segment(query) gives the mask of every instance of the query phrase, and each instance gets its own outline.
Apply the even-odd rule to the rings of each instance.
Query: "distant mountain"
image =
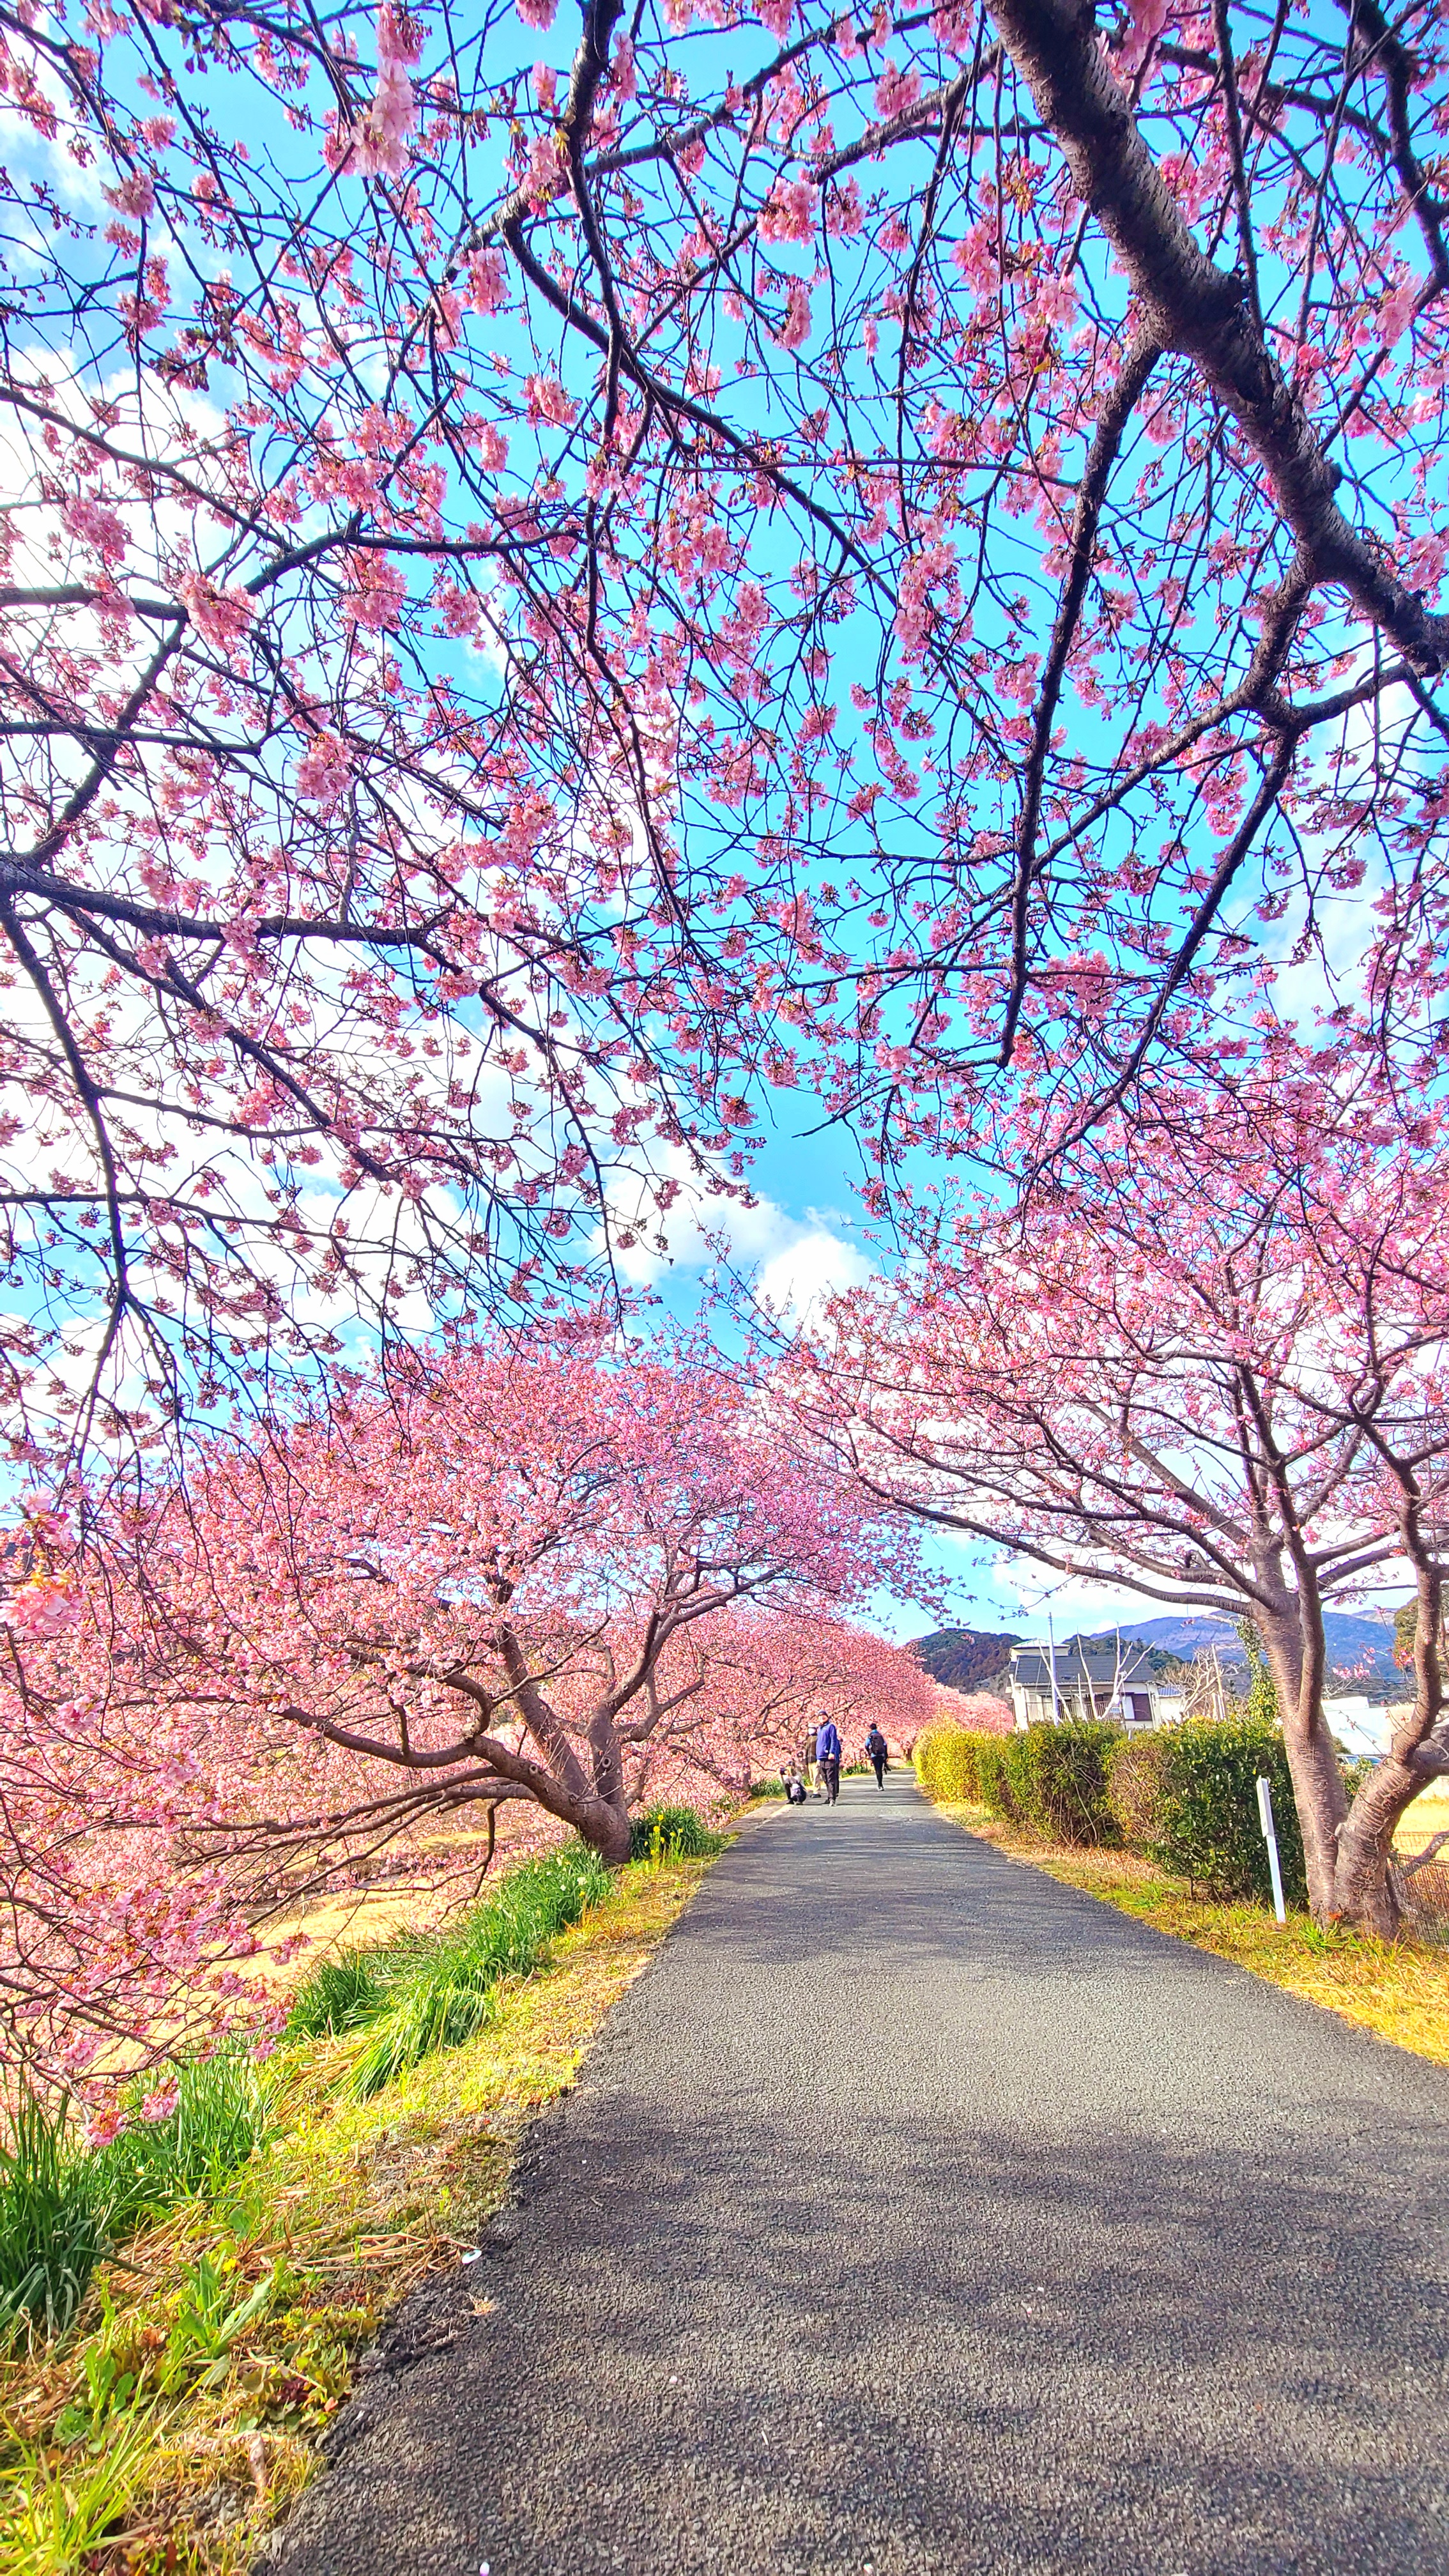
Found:
[[[1017,1634],[979,1631],[971,1628],[946,1628],[911,1642],[911,1652],[938,1683],[965,1692],[977,1691],[1006,1668],[1012,1647],[1020,1641]]]
[[[1141,1621],[1121,1623],[1121,1636],[1138,1640],[1187,1660],[1215,1645],[1223,1663],[1246,1667],[1247,1657],[1232,1621],[1224,1616],[1173,1614]],[[1359,1678],[1359,1667],[1367,1668],[1365,1677],[1380,1680],[1400,1678],[1392,1653],[1392,1621],[1331,1610],[1325,1613],[1325,1631],[1330,1667],[1337,1674]],[[1109,1628],[1096,1634],[1110,1640],[1118,1631]]]
[[[1095,1632],[1090,1642],[1111,1641],[1116,1634],[1152,1649],[1154,1665],[1165,1680],[1176,1662],[1186,1662],[1215,1645],[1223,1665],[1246,1671],[1246,1655],[1231,1618],[1204,1614],[1169,1614]],[[992,1632],[952,1626],[912,1641],[910,1652],[939,1683],[962,1692],[976,1692],[1006,1672],[1012,1647],[1021,1641],[1020,1632]],[[1324,1615],[1330,1670],[1350,1689],[1380,1691],[1391,1683],[1406,1691],[1409,1682],[1392,1660],[1392,1621],[1331,1610]],[[1058,1649],[1064,1651],[1072,1641],[1059,1637]]]

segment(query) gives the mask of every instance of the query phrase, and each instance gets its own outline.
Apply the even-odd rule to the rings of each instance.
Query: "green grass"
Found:
[[[163,2119],[149,2120],[140,2114],[138,2086],[127,2128],[101,2147],[85,2148],[66,2104],[46,2107],[27,2091],[19,2096],[0,2152],[0,2342],[21,2332],[51,2337],[65,2332],[80,2305],[96,2262],[140,2226],[153,2222],[184,2198],[214,2191],[248,2159],[266,2132],[267,2085],[245,2050],[224,2047],[208,2059],[191,2061],[175,2069],[177,2104]]]
[[[724,1848],[725,1838],[708,1828],[696,1810],[688,1806],[662,1804],[645,1811],[631,1822],[630,1859],[651,1861],[660,1865],[682,1859],[715,1858]]]
[[[85,2148],[65,2105],[48,2108],[28,2094],[21,2095],[0,2153],[0,2343],[19,2334],[52,2338],[65,2332],[76,2315],[97,2262],[186,2199],[211,2199],[263,2143],[277,2078],[261,2072],[243,2049],[231,2047],[175,2068],[176,2101],[163,2118],[146,2118],[138,2083],[124,2130],[101,2147]],[[503,1981],[532,1972],[556,1938],[609,1892],[609,1873],[596,1853],[576,1841],[512,1871],[493,1895],[439,1934],[402,1936],[322,1963],[297,1994],[287,2032],[297,2045],[356,2032],[367,2042],[351,2059],[347,2080],[356,2099],[368,2100],[435,2052],[464,2045],[492,2018]],[[663,1810],[646,1822],[655,1858],[701,1857],[722,1847],[690,1810]]]
[[[286,2035],[293,2039],[308,2039],[341,2034],[367,2025],[386,2009],[393,1952],[412,1948],[413,1936],[405,1936],[402,1942],[351,1948],[320,1964],[295,1996],[288,2018]]]
[[[497,1980],[487,2021],[468,2044],[434,2051],[371,2098],[359,2101],[351,2077],[373,2033],[364,2025],[283,2046],[269,2063],[268,2133],[255,2154],[215,2193],[198,2192],[126,2246],[124,2262],[102,2260],[69,2333],[53,2342],[19,2339],[0,2358],[0,2570],[15,2576],[249,2576],[262,2536],[313,2474],[320,2435],[349,2383],[355,2352],[423,2275],[438,2267],[450,2274],[503,2194],[517,2138],[576,2078],[581,2055],[608,2009],[640,1970],[703,1875],[700,1863],[645,1864],[605,1876],[605,1894],[530,1972]]]
[[[5,2504],[5,2576],[61,2576],[87,2563],[126,2515],[151,2453],[151,2428],[143,2415],[122,2413],[109,2428],[104,2443],[59,2451],[51,2443],[34,2440],[18,2444],[9,2466]]]
[[[358,2099],[368,2099],[435,2051],[464,2045],[493,2013],[502,1979],[530,1972],[543,1958],[553,1940],[607,1893],[610,1874],[596,1853],[576,1841],[514,1870],[491,1898],[469,1912],[459,1923],[431,1936],[406,1935],[371,1949],[356,1949],[321,1967],[299,1992],[288,2022],[289,2035],[299,2039],[367,2030],[370,2041],[355,2061],[350,2082]]]
[[[95,2264],[110,2242],[105,2201],[93,2159],[78,2151],[64,2107],[52,2113],[28,2092],[22,2094],[11,2117],[8,2139],[0,2150],[0,2338],[8,2338],[24,2326],[50,2337],[65,2331],[79,2307]]]
[[[151,2220],[194,2193],[212,2193],[250,2157],[267,2130],[269,2080],[243,2046],[220,2047],[210,2058],[188,2061],[176,2069],[177,2103],[161,2121],[133,2115],[124,2130],[97,2151],[93,2158],[113,2222],[130,2227]]]

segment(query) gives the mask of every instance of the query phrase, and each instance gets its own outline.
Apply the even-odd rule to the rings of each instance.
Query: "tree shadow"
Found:
[[[1421,2138],[1386,2123],[1374,2143],[1380,2171],[1400,2184],[1371,2198],[1331,2151],[1294,2160],[1105,2139],[1066,2170],[1053,2144],[902,2119],[864,2139],[817,2140],[800,2168],[779,2171],[767,2129],[641,2111],[623,2123],[589,2116],[586,2096],[547,2134],[485,2259],[413,2305],[406,2334],[367,2392],[336,2472],[301,2515],[285,2563],[290,2571],[492,2566],[495,2576],[618,2565],[639,2576],[710,2567],[787,2571],[1088,2570],[1437,2571],[1445,2567],[1436,2209]]]
[[[963,1836],[901,1789],[876,1804],[873,1786],[824,1811],[773,1820],[723,1859],[591,2055],[587,2085],[536,2134],[480,2261],[423,2291],[396,2322],[336,2435],[337,2467],[304,2502],[281,2552],[288,2574],[558,2576],[619,2567],[633,2576],[961,2576],[1138,2575],[1444,2576],[1441,2167],[1449,2086],[1439,2071]]]

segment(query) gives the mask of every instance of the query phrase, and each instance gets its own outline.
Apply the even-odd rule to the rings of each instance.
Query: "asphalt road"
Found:
[[[1449,2570],[1444,2336],[1446,2075],[972,1842],[896,1780],[848,1784],[836,1811],[776,1812],[748,1829],[612,2020],[574,2097],[540,2133],[481,2259],[411,2303],[336,2433],[333,2467],[298,2509],[279,2555],[287,2576],[648,2576],[956,2576],[967,2570],[1419,2576]]]

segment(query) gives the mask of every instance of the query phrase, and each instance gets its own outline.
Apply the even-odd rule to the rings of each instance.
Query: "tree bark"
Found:
[[[1391,1758],[1377,1767],[1355,1799],[1340,1836],[1335,1883],[1335,1915],[1390,1942],[1396,1938],[1402,1926],[1402,1908],[1388,1872],[1393,1838],[1398,1821],[1424,1784],[1406,1765]]]
[[[609,1867],[621,1867],[630,1857],[630,1819],[626,1808],[621,1804],[616,1806],[602,1797],[595,1797],[582,1804],[567,1820],[574,1824],[582,1839],[597,1851]]]
[[[1444,1707],[1441,1641],[1443,1630],[1443,1581],[1437,1551],[1424,1532],[1422,1495],[1411,1469],[1398,1470],[1405,1497],[1400,1525],[1405,1551],[1416,1574],[1415,1701],[1411,1715],[1395,1732],[1388,1754],[1356,1797],[1339,1837],[1335,1895],[1335,1914],[1392,1941],[1402,1927],[1402,1908],[1389,1871],[1393,1836],[1402,1814],[1433,1778],[1449,1773],[1449,1750],[1438,1735]]]
[[[529,1669],[525,1652],[510,1627],[500,1627],[500,1651],[514,1691],[515,1703],[544,1758],[550,1777],[550,1794],[540,1795],[540,1803],[570,1825],[613,1868],[629,1859],[630,1825],[616,1725],[611,1710],[596,1711],[589,1728],[592,1782],[569,1739],[568,1733]]]
[[[1346,1793],[1322,1710],[1322,1685],[1325,1660],[1321,1607],[1287,1596],[1272,1608],[1255,1605],[1254,1616],[1276,1692],[1304,1852],[1309,1905],[1315,1920],[1326,1925],[1336,1913],[1339,1835],[1347,1810]]]

